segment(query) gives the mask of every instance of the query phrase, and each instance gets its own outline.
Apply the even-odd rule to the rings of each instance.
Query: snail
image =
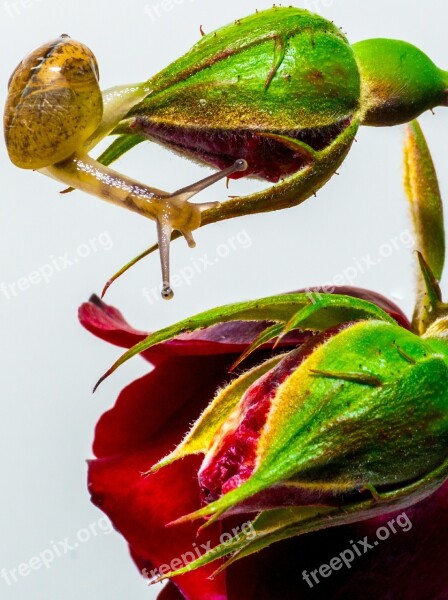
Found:
[[[6,145],[11,161],[20,168],[37,170],[67,185],[143,215],[156,222],[162,269],[162,297],[169,300],[173,296],[169,274],[169,247],[172,231],[180,231],[190,247],[194,246],[192,232],[201,225],[201,213],[219,203],[194,204],[189,201],[194,195],[220,180],[247,168],[246,160],[236,160],[232,166],[171,194],[146,185],[122,175],[90,157],[88,153],[98,142],[113,129],[117,121],[149,92],[144,84],[114,88],[103,95],[100,89],[98,65],[94,55],[85,45],[64,34],[58,38],[39,47],[25,58],[14,71],[9,81],[4,116],[4,129]]]

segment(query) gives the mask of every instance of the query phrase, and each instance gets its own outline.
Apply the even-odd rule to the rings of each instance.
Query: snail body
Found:
[[[169,244],[173,230],[181,232],[193,247],[192,231],[201,225],[201,212],[217,203],[193,204],[188,200],[197,193],[217,181],[247,167],[245,161],[237,161],[235,165],[173,194],[156,189],[126,177],[91,158],[87,153],[99,140],[110,132],[121,117],[148,92],[144,84],[114,89],[108,93],[106,106],[99,85],[99,73],[96,59],[90,49],[65,34],[38,48],[22,61],[11,76],[4,114],[4,130],[6,144],[11,161],[20,168],[37,170],[65,184],[136,212],[156,221],[161,256],[164,298],[171,298],[173,294],[169,282]]]

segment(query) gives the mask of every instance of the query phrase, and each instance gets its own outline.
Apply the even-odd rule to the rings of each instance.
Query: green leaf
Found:
[[[112,144],[101,154],[97,160],[103,165],[108,166],[117,160],[128,151],[130,150],[145,140],[141,136],[129,134],[127,135],[122,135],[116,138]]]

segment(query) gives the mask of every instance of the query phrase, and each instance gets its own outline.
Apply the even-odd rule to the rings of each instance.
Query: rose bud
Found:
[[[246,172],[232,174],[233,178],[251,175],[273,182],[287,178],[275,188],[275,194],[268,191],[250,196],[238,209],[250,212],[279,209],[299,203],[326,183],[345,158],[360,124],[385,126],[403,123],[438,105],[447,105],[448,74],[438,69],[424,53],[410,44],[394,40],[372,39],[351,46],[341,29],[319,15],[294,7],[274,7],[236,21],[205,36],[188,52],[144,84],[151,92],[131,109],[115,131],[129,137],[128,142],[119,137],[116,148],[106,154],[109,162],[140,140],[150,139],[194,160],[222,169],[231,166],[236,159],[244,158],[249,166]],[[223,218],[229,218],[224,206],[220,209]],[[230,211],[232,201],[225,204]]]
[[[201,507],[201,490],[197,479],[202,456],[189,456],[147,476],[142,475],[182,441],[192,424],[207,407],[215,394],[236,378],[228,371],[241,354],[256,342],[269,323],[254,321],[231,321],[183,335],[149,349],[141,355],[153,365],[147,374],[131,383],[120,393],[115,406],[101,417],[95,431],[94,460],[89,461],[89,488],[94,504],[107,514],[116,528],[127,540],[133,558],[144,577],[154,578],[193,560],[229,537],[235,526],[249,534],[251,514],[241,517],[247,527],[241,528],[241,523],[217,522],[197,535],[197,523],[187,523],[167,528],[168,523]],[[175,578],[158,596],[159,600],[211,600],[259,600],[260,596],[253,587],[248,568],[240,572],[231,569],[211,579],[216,563]],[[145,339],[148,334],[131,328],[118,311],[95,298],[80,308],[80,322],[96,336],[113,344],[129,348]],[[315,335],[312,331],[296,331],[284,336],[274,350],[274,339],[259,346],[244,360],[249,377],[260,376],[281,359],[285,351],[298,349]],[[410,322],[397,306],[379,294],[355,288],[338,288],[337,292],[372,302],[392,316],[406,328],[410,328]],[[277,600],[278,595],[273,591],[265,599]],[[319,288],[306,293],[322,293]],[[282,502],[287,503],[286,494]]]
[[[351,45],[341,30],[331,22],[306,10],[292,7],[274,7],[239,20],[205,36],[187,53],[137,89],[148,90],[144,99],[139,98],[113,131],[120,136],[99,160],[109,164],[140,142],[147,140],[159,143],[183,156],[219,169],[228,168],[238,159],[244,159],[249,167],[243,172],[235,172],[231,177],[254,176],[277,184],[247,196],[229,198],[219,206],[203,211],[201,225],[254,213],[283,209],[297,205],[316,193],[332,177],[346,157],[360,125],[387,126],[401,124],[436,106],[447,104],[448,74],[437,67],[422,51],[408,43],[395,40],[373,39]],[[126,265],[106,286],[139,260],[155,250],[156,245]]]
[[[254,522],[257,537],[238,536],[174,574],[179,574],[234,552],[244,556],[282,539],[333,525],[346,524],[405,507],[422,500],[438,489],[448,476],[448,344],[436,333],[423,339],[394,322],[386,313],[381,315],[376,307],[351,298],[344,311],[349,320],[326,328],[342,309],[341,297],[321,295],[319,300],[302,308],[278,329],[260,335],[259,342],[296,327],[315,331],[319,329],[318,316],[322,313],[322,331],[299,348],[284,355],[274,364],[262,365],[244,374],[220,391],[179,447],[152,468],[154,472],[190,455],[204,454],[198,477],[206,506],[175,522],[182,523],[198,517],[211,517],[209,522],[238,513],[262,512]],[[273,298],[266,302],[272,311],[269,321],[279,320],[280,300]],[[281,301],[301,304],[301,298],[287,295]],[[210,315],[193,319],[203,327]],[[245,318],[240,305],[236,319]],[[229,314],[228,306],[218,312]],[[257,311],[266,304],[259,301]],[[272,522],[273,510],[279,511]],[[297,507],[284,512],[286,506]]]
[[[376,303],[351,296],[316,292],[290,294],[217,308],[150,335],[129,351],[112,367],[108,374],[133,355],[162,345],[185,333],[234,321],[264,321],[266,326],[234,366],[268,343],[280,344],[292,331],[313,333],[300,346],[253,368],[221,389],[181,443],[149,469],[149,478],[193,456],[203,456],[197,476],[205,506],[174,521],[182,525],[201,517],[208,519],[207,524],[242,513],[258,513],[249,536],[241,532],[186,566],[169,573],[169,577],[181,575],[224,556],[233,555],[228,564],[283,539],[337,525],[345,525],[406,508],[436,493],[448,477],[448,307],[443,303],[434,270],[442,267],[440,243],[436,249],[431,238],[431,215],[443,215],[435,172],[421,129],[415,123],[408,131],[405,156],[407,189],[419,246],[420,284],[427,286],[421,310],[416,312],[413,331],[405,322],[400,324]],[[443,226],[437,225],[439,240],[443,240]]]
[[[359,108],[360,78],[354,53],[342,32],[332,23],[307,11],[293,8],[273,8],[242,19],[205,36],[186,54],[150,80],[151,93],[128,115],[135,118],[130,125],[131,131],[167,145],[197,159],[219,167],[235,160],[230,157],[245,158],[250,166],[246,173],[276,182],[281,177],[295,173],[314,160],[314,154],[325,149],[348,128]]]
[[[154,334],[133,348],[126,357],[176,338],[183,333],[231,321],[268,321],[273,323],[250,345],[253,350],[296,329],[315,332],[310,340],[297,349],[255,367],[222,389],[177,449],[148,470],[158,473],[179,460],[196,455],[206,455],[197,474],[203,498],[210,504],[175,522],[184,523],[197,517],[227,517],[232,514],[263,511],[254,524],[258,536],[248,539],[241,535],[180,570],[176,575],[235,551],[247,554],[286,537],[332,525],[346,524],[409,505],[423,499],[438,488],[446,477],[446,443],[448,435],[448,348],[441,339],[423,339],[400,325],[375,304],[351,297],[325,294],[289,294],[282,296],[216,309]],[[272,510],[283,510],[286,505],[297,508],[278,515],[273,524],[269,519]]]

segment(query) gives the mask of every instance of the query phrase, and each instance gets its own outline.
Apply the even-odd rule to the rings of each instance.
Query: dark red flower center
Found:
[[[293,174],[302,169],[308,162],[303,152],[297,151],[279,141],[265,136],[260,132],[244,129],[224,130],[184,127],[155,123],[148,118],[138,116],[132,124],[133,131],[164,145],[219,168],[223,169],[233,165],[236,159],[245,158],[249,166],[247,171],[231,175],[234,179],[249,175],[259,177],[271,182],[278,182],[280,178]],[[345,119],[330,126],[297,130],[263,132],[282,135],[305,143],[317,151],[322,150],[334,141],[350,124],[350,120]]]
[[[219,448],[210,459],[206,457],[198,475],[204,501],[208,503],[217,499],[222,495],[236,488],[250,477],[255,468],[257,447],[262,430],[266,423],[273,400],[280,385],[294,372],[317,347],[350,325],[350,322],[316,335],[298,349],[289,353],[281,360],[279,364],[250,386],[245,393],[239,405],[235,426],[229,430],[225,432],[219,444]]]

